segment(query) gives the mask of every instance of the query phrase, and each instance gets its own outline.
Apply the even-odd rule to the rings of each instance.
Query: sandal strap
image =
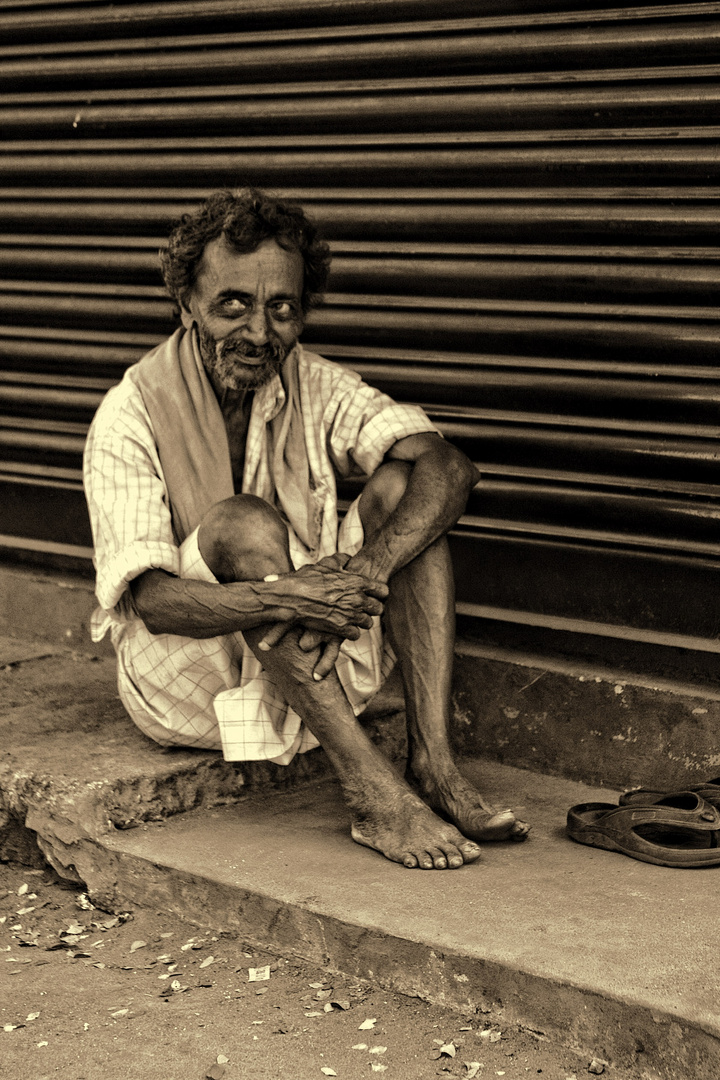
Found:
[[[595,846],[604,847],[666,866],[689,866],[718,865],[717,849],[720,845],[720,815],[715,808],[706,803],[692,792],[680,792],[670,796],[670,801],[677,801],[677,796],[682,796],[682,801],[695,800],[695,809],[661,805],[620,805],[601,803],[586,803],[570,808],[567,815],[567,830],[572,839]],[[661,838],[654,842],[637,833],[637,827],[650,824],[704,834],[708,843],[704,848],[670,848],[663,846]],[[607,845],[599,842],[598,836],[605,836],[608,841]]]
[[[656,803],[637,805],[618,805],[599,803],[581,804],[568,811],[568,825],[576,829],[590,827],[581,815],[591,811],[605,811],[602,817],[591,824],[593,829],[604,828],[607,823],[612,823],[612,828],[623,833],[632,832],[638,825],[653,824],[696,830],[712,833],[720,830],[720,811],[693,792],[686,791],[663,796]]]
[[[653,802],[664,797],[679,793],[679,789],[668,789],[658,790],[642,787],[627,790],[620,795],[619,802],[623,805],[641,802]],[[709,801],[720,800],[720,777],[689,787],[685,790],[699,795]]]

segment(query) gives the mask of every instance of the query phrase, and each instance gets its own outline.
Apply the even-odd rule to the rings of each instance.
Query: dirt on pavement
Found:
[[[82,891],[58,879],[53,870],[35,870],[15,864],[0,864],[0,1075],[3,1080],[293,1080],[355,1079],[385,1076],[386,1080],[428,1080],[434,1078],[526,1080],[541,1075],[542,1080],[585,1080],[594,1075],[630,1080],[613,1069],[553,1045],[527,1030],[505,1027],[482,1013],[467,1016],[330,973],[311,964],[250,947],[236,939],[151,910],[139,909],[117,916],[94,907]]]

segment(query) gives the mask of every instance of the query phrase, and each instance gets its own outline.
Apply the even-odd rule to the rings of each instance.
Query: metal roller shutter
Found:
[[[0,542],[8,556],[89,560],[90,537],[80,483],[80,459],[86,427],[103,393],[137,357],[174,327],[155,257],[170,221],[216,188],[252,182],[304,202],[321,222],[335,250],[332,292],[306,328],[305,342],[403,400],[419,402],[482,469],[483,477],[453,538],[461,613],[713,649],[720,632],[718,312],[720,156],[718,141],[720,3],[648,4],[574,11],[571,3],[397,0],[177,0],[173,3],[16,2],[0,3],[0,415]]]

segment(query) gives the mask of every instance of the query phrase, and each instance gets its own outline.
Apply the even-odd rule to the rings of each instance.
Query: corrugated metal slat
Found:
[[[138,356],[174,326],[172,306],[160,289],[154,254],[171,221],[216,187],[252,181],[305,201],[333,241],[335,268],[327,304],[308,323],[306,342],[402,399],[419,402],[485,471],[453,543],[464,606],[524,621],[570,620],[646,640],[675,633],[706,640],[720,631],[715,501],[720,493],[717,279],[720,261],[720,156],[718,142],[720,3],[650,4],[582,10],[562,2],[473,2],[422,0],[261,0],[240,7],[225,0],[113,5],[30,1],[0,6],[0,429],[0,496],[9,516],[0,544],[49,553],[87,552],[89,540],[78,481],[83,433],[101,393]],[[647,592],[643,578],[662,580],[662,590]]]

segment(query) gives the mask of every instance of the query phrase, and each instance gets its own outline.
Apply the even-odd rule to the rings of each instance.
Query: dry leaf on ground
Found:
[[[502,1038],[502,1031],[494,1031],[491,1029],[486,1029],[477,1033],[480,1038],[487,1039],[492,1043],[500,1041]]]

